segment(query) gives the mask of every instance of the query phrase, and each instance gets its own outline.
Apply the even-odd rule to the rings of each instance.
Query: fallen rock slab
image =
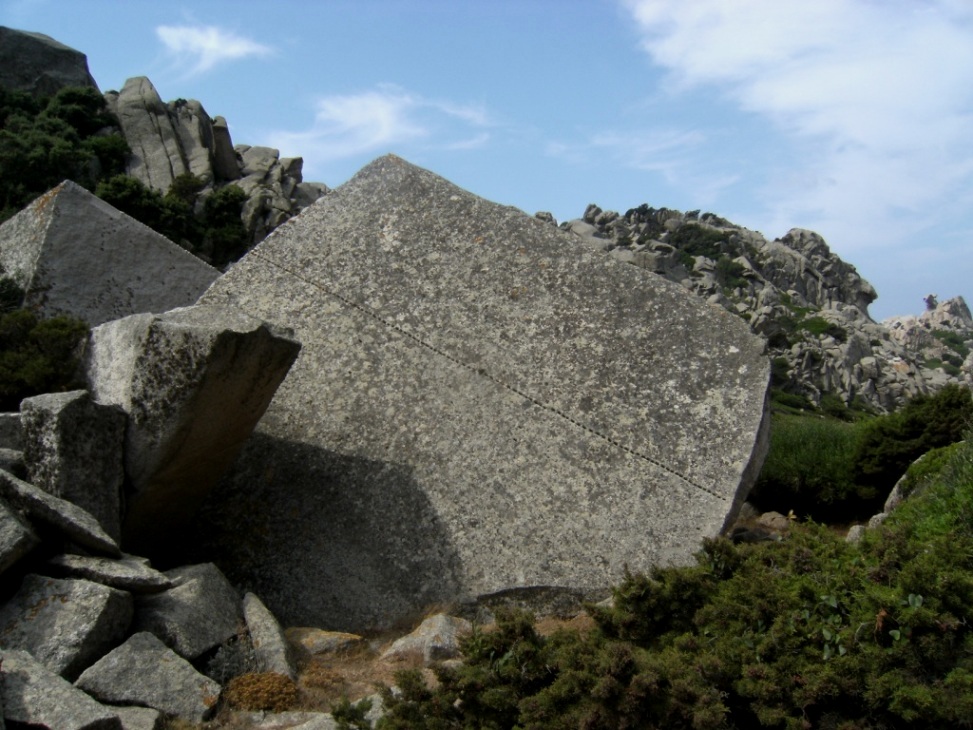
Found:
[[[287,676],[296,681],[296,674],[290,654],[287,640],[281,627],[273,615],[255,594],[247,593],[244,597],[242,607],[254,654],[256,672],[272,672]]]
[[[2,573],[31,551],[39,542],[39,538],[28,523],[1,500],[0,501],[0,573]]]
[[[124,639],[132,621],[133,603],[129,593],[84,580],[66,580],[29,575],[24,578],[19,590],[0,610],[0,646],[27,651],[49,670],[68,679],[74,679],[86,667]]]
[[[24,399],[21,404],[21,416],[24,434],[24,459],[29,482],[49,493],[66,500],[84,509],[97,519],[102,528],[117,542],[120,538],[124,469],[122,453],[127,416],[118,407],[95,403],[87,391],[76,391],[46,394]]]
[[[123,726],[114,710],[104,706],[60,676],[50,671],[25,651],[4,648],[0,654],[0,706],[7,722],[19,726],[46,728],[61,730],[123,730]]]
[[[212,564],[201,564],[169,570],[165,575],[175,586],[164,592],[137,597],[134,630],[152,633],[180,655],[192,660],[234,636],[240,627],[242,617],[240,600],[236,592],[218,568]]]
[[[598,591],[618,581],[625,570],[692,562],[702,537],[717,535],[732,522],[762,463],[767,448],[769,363],[762,342],[740,318],[647,271],[617,263],[571,234],[516,210],[491,203],[393,155],[381,158],[273,233],[217,281],[199,301],[230,306],[292,328],[305,346],[239,461],[205,513],[201,558],[218,562],[232,579],[258,594],[283,623],[354,631],[382,627],[420,614],[427,607],[509,590],[545,587]]]
[[[47,566],[67,576],[87,579],[108,586],[136,594],[157,593],[173,587],[173,581],[164,574],[150,567],[139,558],[129,556],[118,559],[113,559],[67,554],[62,554],[50,559]]]
[[[210,306],[181,308],[159,315],[142,314],[103,324],[92,331],[87,353],[87,378],[96,401],[118,405],[129,415],[125,443],[125,469],[129,484],[127,511],[122,530],[125,549],[154,558],[162,553],[174,561],[171,533],[186,528],[199,505],[231,463],[263,413],[301,348],[300,344],[283,331],[227,307]]]
[[[113,557],[120,557],[121,553],[117,543],[104,531],[96,519],[85,510],[70,502],[51,495],[5,471],[0,470],[0,495],[10,506],[23,510],[32,519],[54,527],[67,538],[92,552]]]
[[[145,632],[135,634],[124,643],[106,655],[82,673],[75,683],[77,687],[105,703],[146,706],[176,716],[190,723],[201,723],[211,715],[217,702],[221,689],[217,683],[198,673],[189,662],[176,654],[153,635]]]
[[[65,181],[0,226],[0,263],[5,271],[25,292],[25,304],[44,316],[71,315],[93,326],[135,313],[161,311],[191,304],[219,276],[219,272],[163,236],[103,201],[73,182]]]
[[[464,619],[441,614],[437,614],[424,620],[412,633],[396,640],[382,655],[382,659],[395,659],[406,658],[417,654],[422,656],[425,664],[459,657],[461,639],[472,631],[472,624]]]

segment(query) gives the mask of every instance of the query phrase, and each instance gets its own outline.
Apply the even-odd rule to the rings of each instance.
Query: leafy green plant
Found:
[[[86,323],[67,317],[58,317],[42,320],[29,310],[17,309],[0,315],[0,410],[9,411],[18,410],[21,399],[42,393],[67,390],[82,386],[78,371],[77,351],[88,330]]]
[[[942,342],[948,347],[958,354],[961,358],[965,358],[970,352],[969,348],[963,338],[957,333],[953,331],[943,330],[933,330],[931,334]]]
[[[973,720],[973,495],[973,442],[957,447],[925,490],[903,503],[878,530],[869,531],[859,545],[852,545],[829,529],[813,524],[794,524],[783,541],[735,545],[724,539],[705,541],[693,567],[655,569],[650,576],[628,572],[615,591],[612,607],[589,607],[598,627],[586,633],[563,631],[541,637],[525,614],[501,613],[494,631],[477,630],[465,643],[463,666],[436,669],[438,687],[429,688],[418,671],[399,676],[400,694],[384,693],[388,713],[378,728],[582,728],[599,729],[660,727],[709,729],[750,728],[868,728],[907,727],[914,730],[969,726]]]

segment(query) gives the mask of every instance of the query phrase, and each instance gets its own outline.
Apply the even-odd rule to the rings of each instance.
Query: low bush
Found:
[[[869,532],[860,545],[849,544],[831,530],[813,524],[793,525],[783,541],[735,546],[725,539],[706,541],[693,567],[656,569],[650,574],[628,574],[614,592],[612,608],[589,607],[598,627],[587,633],[560,631],[548,637],[539,636],[527,614],[501,613],[495,631],[476,631],[464,642],[465,665],[437,668],[438,687],[429,688],[418,671],[398,675],[399,694],[384,693],[387,713],[379,729],[543,728],[692,728],[696,730],[740,728],[845,728],[850,729],[967,727],[973,719],[973,444],[962,444],[923,491],[904,503],[879,529]]]
[[[20,401],[24,398],[48,392],[64,391],[83,386],[79,373],[78,350],[88,331],[87,325],[79,320],[67,317],[59,317],[43,320],[27,309],[18,309],[0,314],[0,411],[14,411],[19,409]]]
[[[223,698],[232,708],[250,711],[258,711],[281,712],[292,709],[297,705],[299,697],[297,686],[288,676],[278,673],[265,672],[240,675],[230,680],[223,691]]]

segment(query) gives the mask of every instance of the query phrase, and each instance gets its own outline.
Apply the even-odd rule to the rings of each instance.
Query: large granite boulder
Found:
[[[162,315],[140,314],[103,324],[92,331],[86,355],[88,385],[97,401],[120,406],[128,415],[124,452],[129,491],[122,539],[128,550],[155,558],[162,553],[171,565],[178,552],[169,532],[188,523],[199,504],[232,462],[266,408],[301,347],[286,333],[232,309],[214,306],[175,309]]]
[[[164,237],[106,203],[73,182],[65,181],[0,226],[0,265],[3,275],[11,277],[26,293],[24,304],[46,316],[69,315],[82,319],[92,326],[138,312],[162,311],[192,304],[220,273]]]
[[[97,89],[97,84],[89,73],[86,56],[41,33],[22,31],[0,26],[0,87],[9,90],[26,92],[36,96],[51,96],[65,86],[89,86]]]
[[[488,202],[394,156],[386,156],[279,229],[216,282],[200,302],[225,304],[293,328],[305,347],[236,467],[204,515],[206,549],[234,581],[258,593],[284,623],[354,630],[389,624],[432,604],[513,589],[548,587],[601,589],[620,578],[624,568],[690,562],[701,538],[718,534],[733,519],[761,463],[766,449],[768,365],[762,345],[742,320],[643,270],[620,266],[566,232],[507,207]]]
[[[86,390],[46,394],[24,399],[20,405],[25,437],[24,459],[30,483],[56,496],[69,501],[89,512],[113,539],[119,541],[124,477],[122,453],[126,422],[125,414],[117,407],[94,402]]]

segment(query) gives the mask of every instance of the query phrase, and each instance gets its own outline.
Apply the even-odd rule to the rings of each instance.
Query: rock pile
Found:
[[[218,478],[260,416],[300,348],[290,337],[232,311],[195,307],[158,315],[138,315],[95,329],[87,369],[90,390],[25,398],[20,413],[4,416],[0,447],[10,454],[0,475],[0,693],[2,716],[9,722],[65,729],[157,727],[160,714],[199,724],[213,713],[223,682],[243,670],[295,674],[282,630],[256,596],[241,597],[212,563],[176,567],[161,574],[144,558],[121,552],[163,531],[177,540],[187,532],[179,523]],[[168,500],[178,503],[179,510],[157,508]],[[164,550],[169,561],[179,551]]]
[[[913,345],[891,330],[888,323],[877,324],[868,316],[868,305],[877,297],[874,289],[858,275],[854,267],[839,259],[818,234],[798,228],[773,241],[714,215],[654,208],[644,205],[621,214],[590,205],[581,219],[565,222],[561,227],[581,236],[590,246],[607,251],[616,259],[654,272],[745,319],[753,331],[767,339],[774,362],[775,385],[819,404],[824,394],[838,395],[847,406],[863,405],[882,411],[891,410],[911,398],[949,382],[970,382],[970,366],[959,363],[952,372],[934,371]]]

